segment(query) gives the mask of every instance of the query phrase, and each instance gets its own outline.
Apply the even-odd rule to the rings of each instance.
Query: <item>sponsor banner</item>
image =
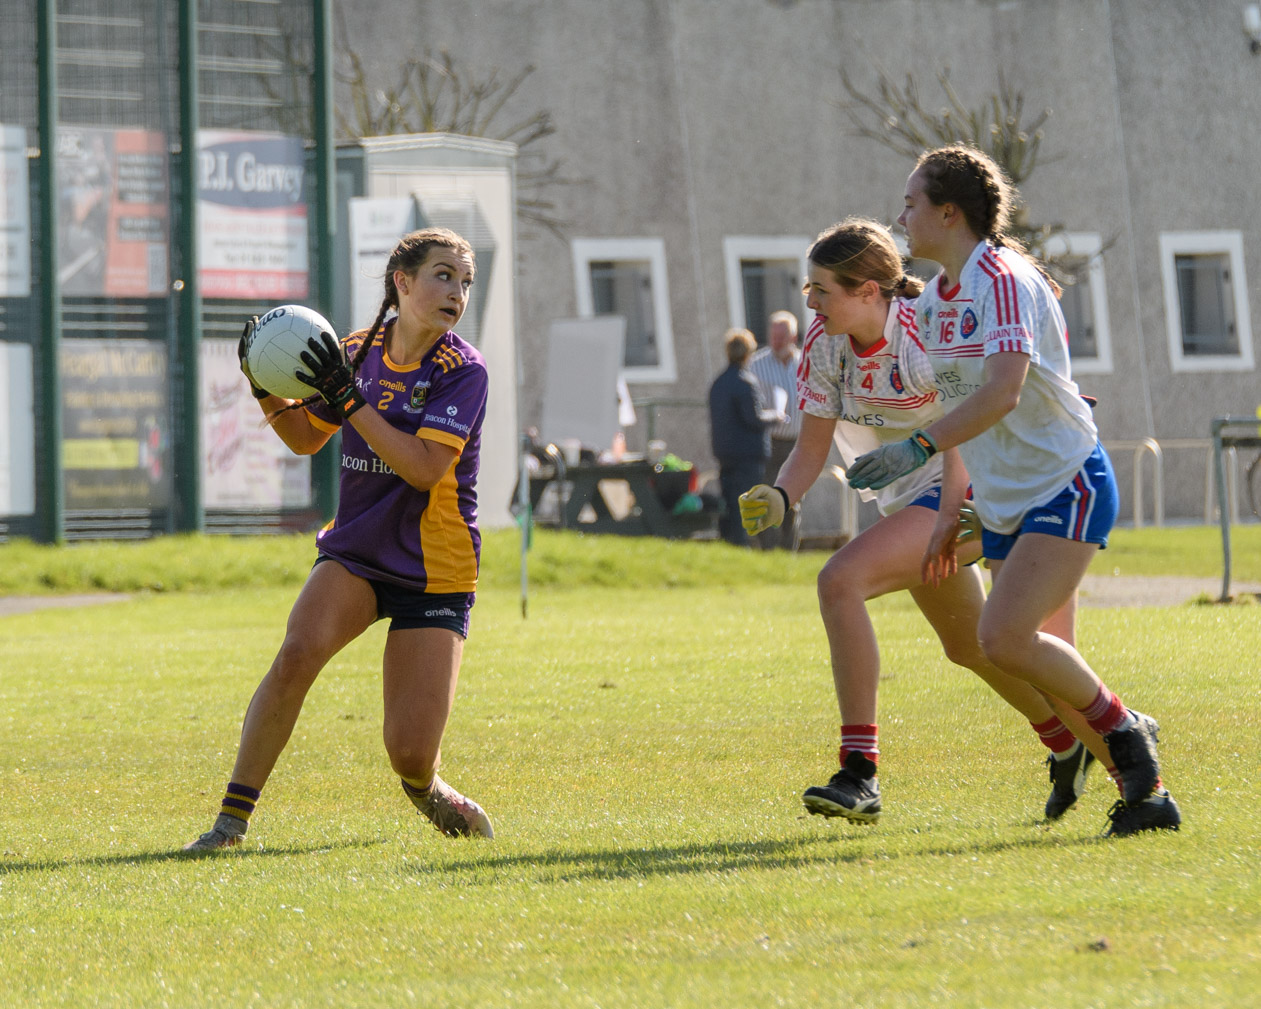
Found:
[[[312,504],[309,457],[294,455],[265,424],[265,418],[239,369],[235,341],[207,339],[202,341],[200,355],[202,411],[201,415],[203,500],[206,507],[230,510],[304,508]]]
[[[101,129],[59,126],[58,131],[58,232],[59,276],[63,294],[75,296],[144,297],[165,294],[168,283],[168,235],[169,171],[165,138],[161,132],[133,129]]]
[[[26,155],[26,130],[21,126],[0,125],[0,297],[28,297],[31,292],[31,236],[28,165]]]
[[[65,507],[72,510],[88,510],[133,508],[159,510],[169,507],[171,496],[170,447],[171,435],[167,347],[158,341],[111,339],[69,339],[60,343]]]
[[[305,157],[303,139],[279,134],[204,130],[198,132],[198,162],[200,290],[203,297],[248,300],[286,300],[306,298],[309,292],[309,239],[304,187]]]

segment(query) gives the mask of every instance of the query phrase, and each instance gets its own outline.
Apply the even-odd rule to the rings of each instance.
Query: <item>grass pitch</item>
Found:
[[[1261,850],[1257,832],[1261,618],[1255,605],[1082,610],[1081,647],[1124,699],[1161,720],[1163,768],[1185,814],[1182,832],[1104,841],[1098,836],[1116,792],[1100,777],[1059,824],[1039,822],[1047,787],[1042,750],[1028,727],[969,674],[945,663],[927,625],[903,595],[873,605],[884,656],[881,708],[883,818],[871,828],[806,816],[798,796],[833,770],[838,723],[812,581],[823,556],[747,555],[721,545],[538,536],[528,619],[520,617],[513,536],[499,533],[488,542],[485,574],[444,753],[444,777],[482,802],[496,822],[491,843],[444,839],[414,814],[390,773],[380,741],[380,628],[373,628],[324,671],[261,802],[244,849],[191,860],[170,853],[210,825],[227,779],[246,702],[270,659],[311,554],[310,538],[261,541],[190,540],[50,550],[20,544],[0,549],[7,592],[43,590],[150,589],[114,605],[0,618],[0,973],[6,1003],[27,1006],[696,1006],[1011,1007],[1254,1006],[1261,981]],[[1172,573],[1217,574],[1198,531],[1161,530]],[[1106,570],[1143,562],[1142,542],[1118,534]],[[1235,550],[1240,578],[1259,541],[1247,529]]]

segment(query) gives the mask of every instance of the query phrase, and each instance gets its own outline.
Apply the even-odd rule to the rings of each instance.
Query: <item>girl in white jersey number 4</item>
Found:
[[[911,256],[935,261],[943,267],[916,304],[922,340],[946,397],[947,414],[911,438],[879,448],[857,460],[849,475],[854,486],[880,488],[925,464],[937,451],[959,448],[945,459],[947,488],[962,487],[962,479],[949,473],[966,464],[982,529],[982,549],[994,574],[993,587],[979,619],[978,634],[985,655],[1000,669],[1072,704],[1104,738],[1121,779],[1123,799],[1110,812],[1109,836],[1179,827],[1181,813],[1161,781],[1156,749],[1158,725],[1148,716],[1128,709],[1070,644],[1039,631],[1046,619],[1072,597],[1097,550],[1104,546],[1117,513],[1116,482],[1092,419],[1070,376],[1067,337],[1055,290],[1040,269],[1003,237],[1014,192],[993,160],[968,146],[952,146],[923,153],[907,183],[900,223],[906,230]],[[934,582],[956,570],[956,519],[962,491],[944,499],[924,563],[925,578]]]
[[[832,668],[842,722],[839,769],[827,784],[807,789],[802,800],[810,812],[870,823],[882,812],[876,774],[879,757],[876,709],[880,666],[877,644],[866,601],[891,592],[908,589],[953,661],[973,670],[1028,720],[1049,749],[1053,791],[1046,805],[1047,818],[1058,818],[1078,800],[1091,756],[1072,732],[1077,731],[1107,764],[1107,750],[1099,736],[1067,705],[1060,706],[1075,729],[1071,732],[1039,690],[998,670],[983,654],[975,633],[985,596],[979,572],[969,566],[934,584],[924,584],[920,563],[931,536],[941,492],[942,465],[941,458],[873,494],[883,517],[832,556],[819,575],[820,608],[830,644]],[[742,520],[751,535],[778,524],[789,506],[799,500],[819,476],[837,434],[847,463],[865,449],[900,440],[941,417],[943,408],[932,370],[916,334],[913,297],[922,285],[903,275],[902,258],[889,230],[872,220],[849,219],[822,232],[809,251],[808,305],[817,315],[808,333],[798,376],[803,427],[774,487],[759,484],[741,498]],[[1055,616],[1057,633],[1071,639],[1074,615],[1071,605]],[[979,558],[979,542],[961,547],[964,562]]]

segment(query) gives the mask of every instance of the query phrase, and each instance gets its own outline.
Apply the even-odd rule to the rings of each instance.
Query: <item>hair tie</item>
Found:
[[[904,273],[895,285],[895,289],[900,290],[905,289],[909,282],[909,279]]]

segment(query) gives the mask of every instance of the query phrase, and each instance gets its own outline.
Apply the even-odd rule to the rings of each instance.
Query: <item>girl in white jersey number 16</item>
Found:
[[[1121,779],[1122,797],[1110,814],[1109,836],[1154,829],[1176,829],[1181,820],[1177,805],[1162,784],[1156,750],[1158,725],[1151,717],[1128,709],[1069,643],[1039,630],[1073,595],[1097,550],[1104,546],[1117,513],[1116,481],[1089,410],[1071,379],[1066,329],[1055,291],[1041,270],[1003,235],[1015,194],[1001,171],[985,154],[967,146],[952,146],[923,153],[908,180],[899,224],[906,230],[911,256],[939,262],[942,269],[916,302],[920,335],[945,397],[946,414],[908,439],[878,448],[857,460],[848,475],[853,486],[879,488],[916,469],[947,448],[945,486],[953,492],[964,484],[950,469],[966,465],[982,530],[982,550],[993,572],[993,586],[977,626],[981,648],[998,668],[1072,704],[1104,738]],[[955,570],[956,501],[944,500],[924,562],[924,577],[933,582]]]

